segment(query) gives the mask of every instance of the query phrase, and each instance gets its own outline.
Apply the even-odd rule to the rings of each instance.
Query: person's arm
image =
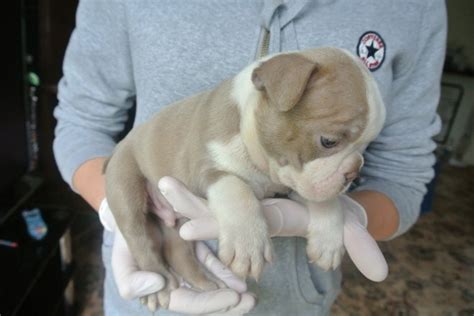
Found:
[[[349,193],[349,196],[358,202],[364,209],[366,211],[368,222],[367,230],[375,240],[386,240],[395,234],[399,227],[399,214],[395,205],[391,199],[384,194],[376,191],[360,191]]]
[[[391,90],[391,96],[385,101],[387,105],[387,118],[384,128],[379,136],[368,148],[365,154],[365,164],[361,171],[361,179],[360,184],[351,195],[365,207],[368,217],[368,230],[376,239],[389,239],[400,235],[408,230],[416,221],[419,215],[421,203],[426,191],[426,185],[434,176],[433,166],[435,162],[433,151],[437,147],[431,138],[440,131],[440,120],[436,112],[440,94],[440,82],[445,53],[446,37],[446,13],[444,1],[429,2],[422,12],[418,29],[415,30],[419,35],[418,41],[410,45],[410,50],[403,54],[393,66],[394,81]]]
[[[101,203],[105,196],[105,177],[102,172],[104,163],[107,158],[105,157],[98,157],[84,162],[76,171],[73,176],[72,185],[76,192],[94,208],[94,210],[98,211]]]
[[[63,76],[58,87],[58,104],[54,112],[57,121],[54,143],[54,152],[57,164],[65,181],[97,210],[100,202],[104,195],[104,184],[102,174],[102,159],[110,156],[116,144],[117,136],[123,129],[128,116],[128,110],[132,107],[135,94],[134,79],[129,48],[126,14],[121,0],[111,3],[107,1],[84,0],[79,3],[76,19],[76,26],[71,36],[66,52],[63,65]]]

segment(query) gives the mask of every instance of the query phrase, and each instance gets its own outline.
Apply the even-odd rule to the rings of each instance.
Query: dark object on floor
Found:
[[[31,207],[32,205],[29,199],[21,199],[24,203],[19,203],[11,208],[8,212],[9,216],[0,224],[0,239],[5,241],[0,248],[1,267],[0,272],[0,310],[2,315],[66,315],[68,308],[64,293],[67,286],[72,276],[73,268],[70,256],[64,251],[69,247],[63,245],[67,242],[64,238],[67,234],[68,230],[73,219],[73,212],[69,209],[51,206],[43,207],[36,205],[41,211],[44,221],[48,227],[48,232],[40,241],[31,237],[22,215],[22,210],[26,207]]]
[[[421,214],[424,214],[432,211],[433,209],[433,202],[436,186],[436,185],[439,175],[441,163],[437,162],[434,167],[434,171],[435,173],[434,177],[431,181],[427,186],[427,193],[426,193],[421,206]]]

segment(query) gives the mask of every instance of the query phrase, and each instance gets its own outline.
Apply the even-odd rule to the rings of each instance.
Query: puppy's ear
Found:
[[[276,106],[278,110],[284,112],[288,111],[294,107],[302,97],[311,74],[317,69],[317,65],[306,58],[296,54],[283,54],[272,58],[264,62],[252,72],[252,81],[256,88],[266,94],[272,104]]]

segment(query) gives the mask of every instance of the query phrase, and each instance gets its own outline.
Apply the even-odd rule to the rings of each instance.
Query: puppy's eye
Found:
[[[335,147],[338,143],[337,140],[334,140],[321,136],[320,141],[322,146],[327,149]]]

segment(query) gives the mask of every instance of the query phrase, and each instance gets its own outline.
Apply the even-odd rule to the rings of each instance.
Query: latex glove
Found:
[[[171,292],[168,310],[180,313],[193,314],[210,314],[214,313],[237,314],[243,314],[251,310],[256,304],[255,297],[246,292],[246,283],[237,277],[219,261],[204,243],[196,242],[196,255],[199,261],[212,273],[226,284],[229,288],[206,292],[198,292],[186,287],[181,287]],[[140,270],[132,256],[125,240],[117,227],[111,211],[105,199],[101,203],[99,211],[99,218],[105,229],[115,233],[111,262],[115,282],[120,294],[123,298],[131,300],[159,291],[165,286],[165,279],[159,274]]]
[[[345,213],[344,220],[344,245],[351,259],[360,272],[370,280],[378,282],[382,281],[387,277],[388,267],[384,257],[377,244],[367,230],[367,214],[361,205],[346,195],[341,195],[340,200]],[[193,194],[179,181],[170,177],[164,177],[159,182],[159,189],[177,213],[191,219],[181,227],[180,234],[183,239],[190,240],[200,240],[217,239],[219,234],[217,221],[208,208],[205,200],[197,197]],[[268,225],[271,236],[289,236],[306,237],[309,218],[308,210],[301,204],[289,199],[264,199],[262,203],[262,209]]]

